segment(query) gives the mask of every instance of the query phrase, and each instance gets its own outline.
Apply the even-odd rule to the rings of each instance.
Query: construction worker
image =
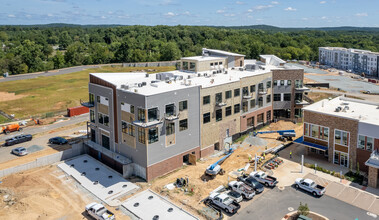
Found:
[[[290,151],[290,159],[292,159],[292,151]]]

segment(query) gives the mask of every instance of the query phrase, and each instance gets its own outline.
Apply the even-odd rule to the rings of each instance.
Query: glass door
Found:
[[[347,167],[348,167],[348,158],[347,154],[343,153],[341,153],[340,161],[340,165]]]

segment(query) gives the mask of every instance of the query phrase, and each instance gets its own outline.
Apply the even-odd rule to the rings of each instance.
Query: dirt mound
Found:
[[[1,92],[0,93],[0,102],[7,101],[16,100],[24,97],[27,95],[16,95],[15,93]]]
[[[275,123],[271,123],[268,128],[268,130],[272,131],[277,130],[290,130],[298,128],[297,124],[292,123],[294,122],[284,121],[279,121]]]

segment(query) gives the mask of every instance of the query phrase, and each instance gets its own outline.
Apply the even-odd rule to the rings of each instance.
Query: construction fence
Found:
[[[24,164],[9,168],[2,170],[0,170],[0,177],[3,177],[12,174],[44,166],[49,165],[68,159],[84,154],[84,150],[83,143],[79,143],[77,144],[73,144],[71,149],[69,149],[53,154],[38,158],[34,161]]]
[[[124,63],[123,62],[122,67],[153,67],[170,66],[176,66],[176,64],[180,61],[163,61],[161,62],[151,62],[133,63]]]

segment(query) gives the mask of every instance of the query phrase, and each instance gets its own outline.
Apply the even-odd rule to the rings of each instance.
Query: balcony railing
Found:
[[[263,95],[267,94],[267,89],[259,89],[258,92],[259,95]]]
[[[226,106],[226,103],[222,102],[216,102],[216,106],[221,107]]]
[[[298,105],[309,105],[310,103],[304,100],[295,100],[295,104]]]
[[[310,91],[310,88],[303,86],[298,86],[294,88],[296,89],[294,90],[299,91]]]
[[[85,107],[90,108],[94,107],[95,105],[95,103],[93,102],[84,102],[81,100],[80,99],[80,104]]]

